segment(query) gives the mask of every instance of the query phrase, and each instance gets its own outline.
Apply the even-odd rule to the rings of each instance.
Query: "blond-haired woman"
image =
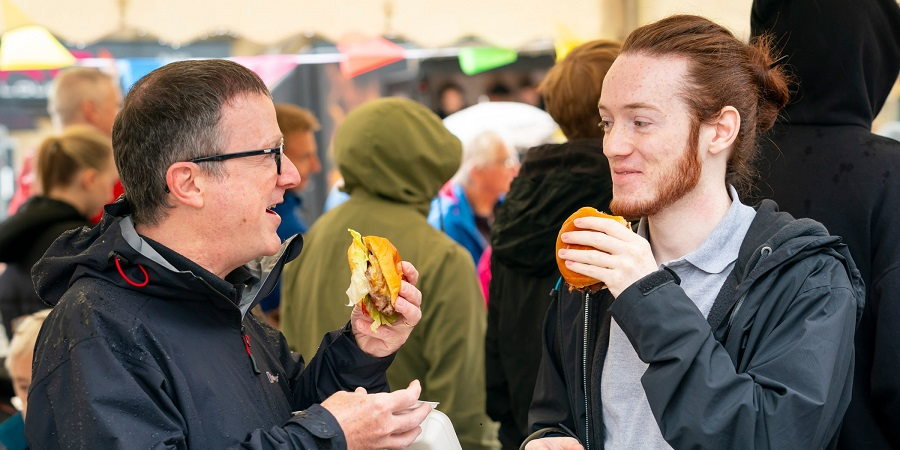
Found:
[[[42,194],[32,197],[14,214],[0,224],[0,262],[7,263],[7,268],[0,278],[0,313],[8,337],[12,336],[12,322],[19,317],[38,311],[46,307],[35,293],[31,279],[31,269],[54,240],[65,231],[83,226],[91,226],[88,218],[98,213],[109,198],[109,193],[118,178],[109,139],[91,127],[69,127],[62,135],[48,137],[41,143],[36,155],[36,171]]]
[[[18,401],[13,403],[20,412],[0,424],[0,447],[9,450],[28,449],[24,434],[24,421],[27,410],[27,396],[31,381],[32,364],[37,337],[41,327],[51,310],[44,309],[32,314],[22,317],[17,322],[9,348],[9,352],[5,361],[5,367],[12,381],[15,394]]]

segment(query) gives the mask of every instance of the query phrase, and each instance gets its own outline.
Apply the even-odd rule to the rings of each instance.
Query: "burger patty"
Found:
[[[369,296],[374,307],[381,313],[385,315],[392,315],[395,311],[391,303],[390,296],[386,282],[379,265],[373,254],[369,252],[368,259],[368,263],[366,271],[366,276],[370,284],[370,289]]]

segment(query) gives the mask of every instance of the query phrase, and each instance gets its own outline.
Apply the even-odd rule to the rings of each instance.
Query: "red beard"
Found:
[[[615,196],[610,204],[610,208],[613,213],[630,219],[644,217],[653,215],[676,202],[694,189],[699,182],[702,166],[698,153],[699,125],[692,125],[687,144],[681,157],[675,166],[667,170],[661,176],[656,187],[656,194],[653,199],[644,201],[632,201]]]

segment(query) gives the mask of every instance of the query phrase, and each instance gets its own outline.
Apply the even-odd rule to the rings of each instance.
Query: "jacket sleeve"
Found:
[[[708,448],[755,449],[824,448],[834,436],[849,399],[849,391],[844,389],[852,378],[856,301],[847,285],[845,269],[836,261],[822,263],[799,278],[800,286],[793,298],[783,298],[778,301],[789,302],[780,317],[764,319],[776,323],[766,329],[766,336],[753,336],[755,348],[745,362],[738,353],[738,364],[747,368],[738,372],[728,352],[714,337],[709,325],[682,288],[673,282],[655,284],[646,282],[660,271],[649,275],[628,288],[613,302],[611,313],[628,337],[641,359],[650,366],[641,380],[649,403],[664,438],[676,449]],[[751,328],[739,340],[743,343],[755,330]]]
[[[572,409],[562,366],[561,356],[562,350],[558,344],[560,301],[558,297],[551,302],[544,320],[542,354],[540,365],[538,370],[535,388],[529,413],[529,421],[530,428],[533,433],[529,440],[549,431],[555,431],[563,427],[569,430],[577,430],[575,419],[572,415]],[[579,438],[573,435],[570,437]]]
[[[295,410],[303,410],[316,403],[320,403],[337,391],[351,391],[360,386],[365,388],[369,392],[388,392],[389,388],[385,372],[393,360],[395,355],[379,358],[371,356],[362,351],[357,345],[349,323],[344,328],[327,333],[324,337],[317,352],[308,365],[304,367],[303,361],[298,356],[290,351],[284,337],[280,336],[282,359],[286,373],[291,374],[293,398],[292,405]]]
[[[897,325],[897,321],[900,317],[900,264],[887,271],[874,281],[871,292],[872,298],[866,308],[873,308],[876,322],[871,377],[871,398],[879,406],[881,418],[887,421],[881,427],[887,434],[893,446],[900,446],[900,372],[900,329]]]

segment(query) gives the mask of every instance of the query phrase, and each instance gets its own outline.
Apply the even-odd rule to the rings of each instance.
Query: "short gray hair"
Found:
[[[5,362],[5,366],[7,373],[11,373],[11,369],[14,359],[26,353],[34,353],[35,344],[40,330],[44,322],[50,313],[52,309],[44,309],[29,315],[24,316],[14,321],[15,322],[12,338],[10,342]]]
[[[47,109],[56,128],[61,129],[81,122],[85,119],[81,116],[81,106],[86,100],[95,104],[102,103],[109,94],[107,86],[116,84],[114,78],[96,68],[86,67],[76,67],[63,70],[57,75],[52,84],[49,92]]]
[[[470,175],[472,169],[488,166],[496,161],[500,149],[506,149],[508,153],[508,158],[518,160],[518,154],[515,148],[508,140],[498,133],[494,131],[486,130],[488,131],[482,131],[463,145],[463,156],[460,168],[453,178],[453,181],[463,185],[468,184]]]
[[[174,163],[222,152],[221,134],[218,126],[223,105],[239,96],[253,94],[270,95],[266,86],[255,73],[241,65],[230,61],[210,59],[174,62],[153,71],[137,82],[128,94],[113,127],[113,138],[114,155],[126,196],[133,207],[132,218],[136,224],[156,225],[166,214],[166,209],[173,207],[167,200],[166,171]],[[205,165],[204,169],[215,176],[224,176],[224,170],[218,165]]]

